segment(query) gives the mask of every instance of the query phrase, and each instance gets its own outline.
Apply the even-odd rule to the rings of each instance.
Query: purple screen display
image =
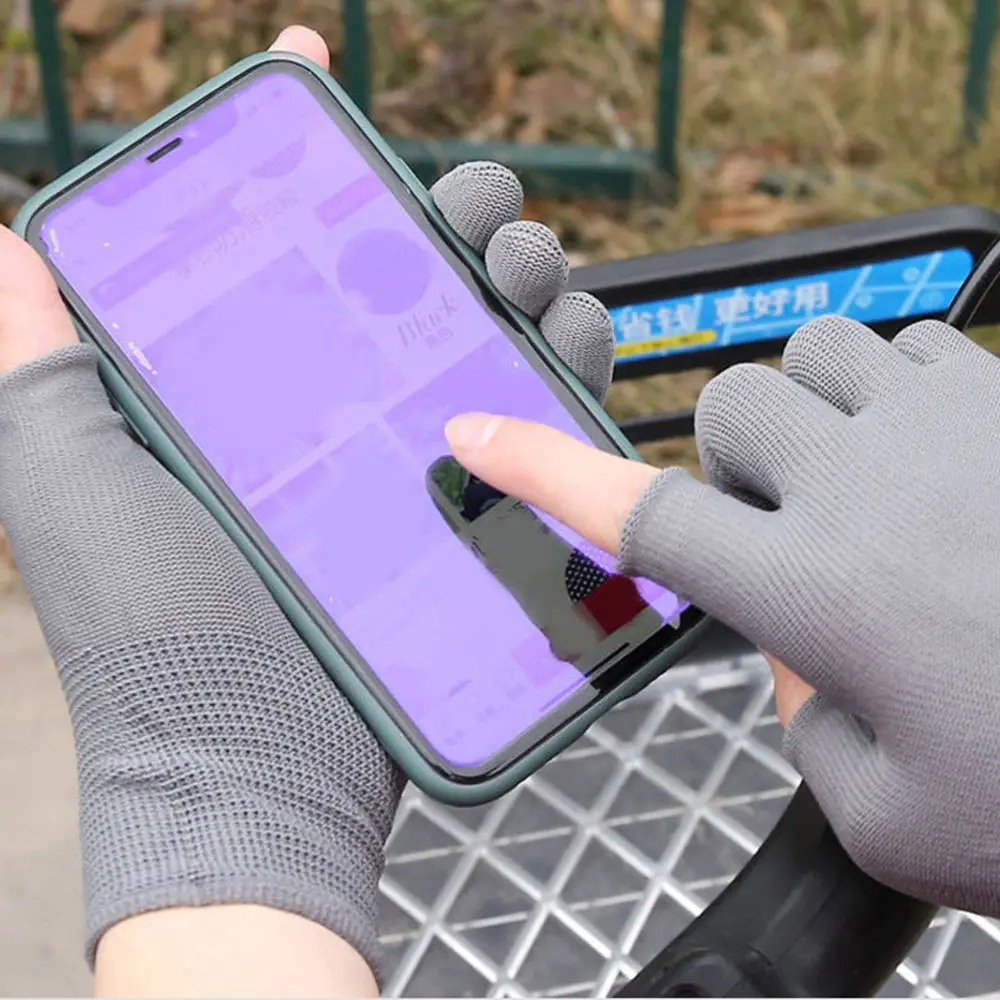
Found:
[[[52,211],[40,233],[52,261],[411,721],[445,761],[471,767],[492,757],[572,696],[611,653],[649,638],[687,606],[657,586],[615,575],[612,561],[564,527],[475,480],[450,459],[442,428],[453,415],[469,410],[494,411],[543,422],[585,439],[571,416],[459,272],[377,175],[305,83],[292,74],[271,73],[244,84],[173,133],[183,143],[153,164],[139,155]]]

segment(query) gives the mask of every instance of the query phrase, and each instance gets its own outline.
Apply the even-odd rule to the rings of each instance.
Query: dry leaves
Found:
[[[518,77],[515,69],[509,62],[503,61],[498,64],[491,81],[490,94],[485,111],[486,118],[508,114],[518,83]]]
[[[706,199],[695,208],[695,216],[698,224],[710,233],[732,237],[762,236],[818,224],[828,220],[829,210],[821,206],[796,202],[764,193],[758,192],[736,196],[726,196]]]
[[[841,75],[845,68],[847,62],[843,54],[827,48],[816,48],[789,56],[792,66],[800,73],[814,80],[828,83],[833,82]]]
[[[175,78],[174,71],[160,54],[163,41],[163,16],[154,14],[139,18],[89,60],[84,67],[82,81],[85,94],[103,113],[121,119],[140,119],[156,111],[163,105]]]
[[[766,33],[771,37],[777,48],[783,51],[788,49],[790,37],[790,30],[788,20],[775,4],[758,0],[755,13]]]
[[[662,13],[662,0],[606,0],[607,11],[612,22],[626,37],[630,37],[645,46],[654,46],[658,43]]]
[[[794,165],[798,160],[798,152],[791,143],[772,142],[755,146],[738,146],[725,151],[715,157],[706,180],[706,188],[713,196],[738,196],[756,191],[764,179],[771,173]]]
[[[695,209],[695,216],[699,225],[712,234],[731,236],[767,235],[815,222],[819,215],[815,205],[772,195],[760,189],[767,179],[795,165],[799,158],[797,149],[790,143],[773,142],[754,146],[736,147],[720,154],[715,159],[704,183],[704,192]]]
[[[508,114],[524,119],[514,135],[517,141],[525,143],[540,143],[549,138],[554,123],[570,121],[584,113],[593,110],[600,96],[591,82],[562,69],[538,73],[518,79],[511,98]]]
[[[117,22],[127,14],[131,5],[127,0],[69,0],[59,13],[61,27],[73,34],[90,37],[102,34],[113,28]]]

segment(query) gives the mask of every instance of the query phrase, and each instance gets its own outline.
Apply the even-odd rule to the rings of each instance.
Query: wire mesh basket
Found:
[[[775,825],[799,779],[780,753],[780,737],[767,669],[758,655],[745,653],[675,670],[638,696],[618,707],[576,744],[513,793],[488,806],[471,809],[446,808],[411,789],[405,797],[390,845],[381,901],[384,938],[393,970],[387,993],[394,996],[492,996],[499,997],[607,995],[632,976],[720,893]],[[1000,987],[1000,924],[954,911],[939,915],[883,991],[884,996],[946,997],[978,994]]]

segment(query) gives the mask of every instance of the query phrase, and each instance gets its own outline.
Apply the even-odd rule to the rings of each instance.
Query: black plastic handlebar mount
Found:
[[[976,206],[946,206],[870,220],[651,255],[576,269],[570,276],[571,287],[592,292],[612,310],[622,306],[638,306],[660,300],[729,291],[759,283],[786,282],[816,277],[830,272],[954,250],[966,250],[971,263],[979,261],[1000,236],[1000,215]],[[623,357],[616,368],[615,379],[621,381],[696,368],[722,369],[736,363],[780,354],[788,335],[767,338],[738,338],[736,343],[711,342],[697,350],[668,351],[658,356]],[[693,410],[688,409],[633,418],[622,423],[622,429],[635,444],[693,433]],[[879,334],[889,337],[917,318],[944,318],[949,304],[942,299],[937,310],[867,321]],[[978,325],[1000,322],[1000,296],[993,295],[974,318]]]
[[[879,989],[916,942],[934,915],[934,907],[894,892],[864,875],[848,858],[807,787],[801,785],[769,838],[723,893],[687,930],[665,948],[618,994],[624,997],[847,997],[870,996]]]
[[[723,893],[675,940],[669,943],[617,994],[623,997],[847,997],[874,995],[912,948],[933,917],[936,908],[889,889],[864,874],[848,857],[808,788],[801,784],[784,814],[763,845]],[[589,290],[611,307],[764,281],[785,280],[839,266],[877,262],[962,246],[979,262],[1000,237],[1000,216],[979,208],[953,207],[712,247],[698,248],[582,269],[574,274],[573,287]],[[719,369],[762,353],[762,344],[684,353],[623,365],[615,377],[632,378],[703,366]],[[691,412],[647,417],[640,427],[623,425],[634,442],[691,433]],[[994,297],[975,315],[978,323],[997,322],[999,301]],[[882,335],[891,335],[903,324],[890,322],[875,326]],[[740,641],[730,633],[722,642]],[[780,351],[781,342],[766,346]]]
[[[713,903],[618,992],[619,997],[853,997],[874,995],[906,956],[934,917],[935,907],[885,887],[862,872],[846,854],[807,786],[801,783],[784,813],[759,850]],[[689,663],[732,657],[748,652],[747,641],[716,623]]]

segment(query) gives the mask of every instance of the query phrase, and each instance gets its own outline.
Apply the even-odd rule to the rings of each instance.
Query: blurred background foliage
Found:
[[[674,205],[533,199],[525,212],[554,226],[575,264],[952,203],[1000,204],[1000,113],[990,113],[975,147],[961,144],[961,97],[972,0],[688,0],[684,47],[680,198]],[[375,123],[385,132],[401,136],[601,143],[624,147],[651,144],[661,0],[370,0]],[[59,7],[74,116],[123,121],[140,120],[240,56],[265,47],[288,22],[308,23],[329,39],[337,71],[341,44],[340,5],[326,0],[61,0]],[[0,0],[0,117],[39,113],[39,84],[25,0]],[[710,373],[695,371],[616,386],[609,406],[617,416],[691,405]],[[678,439],[645,449],[654,461],[697,465],[691,441]],[[761,191],[760,179],[775,174],[809,181]],[[993,72],[989,107],[1000,112],[1000,73]],[[1000,338],[988,331],[987,346],[1000,348]]]

